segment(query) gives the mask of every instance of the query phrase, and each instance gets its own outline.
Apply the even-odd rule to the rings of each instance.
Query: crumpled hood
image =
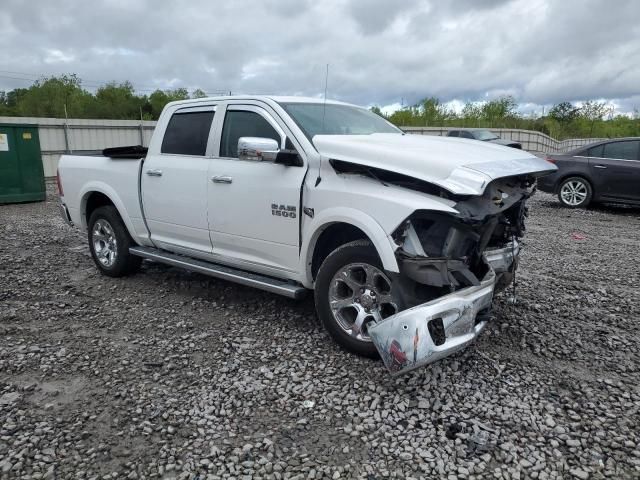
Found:
[[[485,142],[447,137],[386,133],[377,133],[369,135],[317,135],[313,137],[313,143],[321,155],[328,158],[395,172],[422,180],[439,186],[455,194],[470,195],[481,195],[488,184],[495,179],[515,175],[528,174],[539,176],[556,170],[555,165],[524,151]]]

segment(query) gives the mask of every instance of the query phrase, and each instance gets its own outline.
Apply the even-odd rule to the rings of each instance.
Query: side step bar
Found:
[[[295,299],[301,299],[306,293],[306,289],[302,286],[293,284],[286,281],[217,264],[167,252],[162,250],[148,247],[135,246],[129,249],[131,254],[147,259],[207,275],[247,286],[253,287]]]

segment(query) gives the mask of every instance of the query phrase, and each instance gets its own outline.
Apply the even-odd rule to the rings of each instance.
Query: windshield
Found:
[[[314,103],[302,103],[292,102],[280,104],[292,118],[310,141],[316,135],[322,134],[331,135],[366,135],[376,133],[402,133],[401,131],[378,115],[363,108],[345,105]]]
[[[482,140],[484,141],[498,139],[499,137],[490,131],[488,130],[478,130],[473,132],[473,136],[478,140]]]

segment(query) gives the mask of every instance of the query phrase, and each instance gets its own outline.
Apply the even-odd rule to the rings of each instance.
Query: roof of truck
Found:
[[[325,99],[317,97],[293,96],[258,95],[248,95],[235,95],[225,96],[205,97],[196,99],[180,100],[172,102],[170,104],[194,104],[207,101],[238,100],[270,100],[279,103],[325,103]],[[326,99],[327,104],[334,104],[356,106],[358,105],[355,105],[335,100]]]

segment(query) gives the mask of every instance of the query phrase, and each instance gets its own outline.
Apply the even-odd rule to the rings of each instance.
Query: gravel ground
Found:
[[[149,262],[133,278],[113,279],[99,275],[89,256],[84,236],[66,226],[58,216],[53,196],[46,203],[0,206],[0,479],[9,478],[292,478],[640,478],[640,353],[640,209],[609,208],[571,211],[559,208],[556,198],[540,193],[531,201],[532,213],[518,277],[518,301],[513,305],[508,291],[497,298],[496,318],[474,346],[455,356],[399,378],[390,378],[381,362],[358,358],[340,350],[319,327],[311,299],[298,302]]]

